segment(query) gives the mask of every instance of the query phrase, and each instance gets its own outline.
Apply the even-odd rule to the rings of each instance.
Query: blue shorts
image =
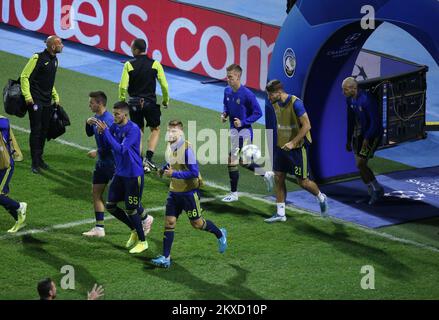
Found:
[[[173,216],[177,218],[184,210],[188,216],[189,220],[196,220],[201,218],[201,211],[199,191],[198,190],[194,190],[190,192],[179,193],[175,192],[169,192],[166,205],[166,216]]]
[[[97,161],[93,173],[92,183],[95,185],[96,184],[108,184],[111,180],[113,176],[115,171],[115,167],[114,162],[109,162]]]
[[[9,167],[11,168],[0,170],[0,189],[1,187],[0,193],[4,195],[10,194],[9,193],[9,183],[12,177],[14,170],[14,166]]]
[[[143,190],[144,180],[144,176],[134,177],[131,178],[114,175],[109,187],[108,196],[108,203],[117,203],[123,201],[125,202],[125,208],[128,210],[133,210],[138,208],[141,204],[141,199]]]
[[[301,148],[298,148],[288,151],[283,150],[277,146],[275,147],[273,155],[273,170],[275,171],[288,173],[294,175],[299,178],[303,179],[307,179],[309,176],[309,168],[308,145],[304,144]]]

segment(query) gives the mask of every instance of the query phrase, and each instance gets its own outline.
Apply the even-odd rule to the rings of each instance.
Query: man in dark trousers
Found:
[[[343,93],[346,97],[347,113],[347,137],[346,150],[354,153],[356,165],[359,170],[362,180],[368,188],[368,193],[370,197],[367,204],[374,205],[384,194],[384,189],[377,180],[373,172],[368,164],[369,160],[373,158],[374,154],[381,142],[383,134],[383,129],[379,114],[379,108],[376,99],[369,93],[358,88],[358,82],[352,77],[348,77],[343,80],[342,87]]]
[[[31,168],[32,172],[38,174],[41,169],[48,169],[48,165],[44,162],[43,157],[45,142],[48,132],[51,113],[51,107],[52,100],[59,105],[59,97],[54,86],[56,73],[58,66],[57,54],[62,52],[63,46],[62,41],[59,37],[52,35],[47,38],[46,43],[46,49],[42,52],[34,54],[27,63],[20,76],[22,92],[28,106],[31,132],[29,140],[32,160],[32,164]]]
[[[130,109],[130,120],[139,126],[143,133],[146,119],[146,127],[150,127],[151,132],[145,154],[144,163],[144,168],[150,169],[157,169],[152,159],[155,150],[160,136],[160,126],[161,114],[160,105],[157,104],[156,93],[156,81],[158,81],[161,87],[163,97],[162,102],[163,106],[167,107],[169,103],[169,98],[168,85],[162,65],[159,62],[149,58],[146,54],[147,47],[145,39],[136,39],[132,42],[131,49],[134,59],[130,60],[125,63],[119,86],[119,100],[125,102],[127,98],[127,92],[130,97],[128,101]]]

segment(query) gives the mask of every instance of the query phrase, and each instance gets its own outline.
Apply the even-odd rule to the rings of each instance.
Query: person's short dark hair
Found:
[[[134,48],[138,50],[142,53],[144,53],[145,52],[147,48],[146,41],[144,39],[138,38],[133,41],[133,48]]]
[[[232,64],[230,65],[226,68],[227,72],[235,71],[239,73],[240,74],[242,74],[242,67],[241,69],[240,65],[236,64]]]
[[[266,86],[266,91],[270,93],[273,92],[275,92],[279,90],[283,90],[283,86],[281,82],[279,80],[275,79],[274,79],[270,81],[269,81]]]
[[[47,278],[38,282],[37,289],[40,299],[45,299],[49,298],[49,293],[52,288],[52,280],[51,278]]]
[[[123,110],[128,112],[129,110],[129,105],[125,102],[123,101],[120,101],[116,102],[113,106],[114,110],[115,109]]]
[[[168,127],[179,127],[182,131],[183,129],[183,125],[182,121],[178,120],[170,120],[168,123]]]
[[[89,97],[95,99],[98,104],[103,104],[105,107],[107,103],[107,98],[106,94],[102,91],[94,91],[89,93]]]

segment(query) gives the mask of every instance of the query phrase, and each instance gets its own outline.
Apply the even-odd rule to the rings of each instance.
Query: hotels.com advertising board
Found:
[[[226,75],[226,67],[232,63],[239,63],[243,68],[242,82],[250,87],[261,90],[265,88],[269,62],[279,28],[252,21],[238,17],[167,0],[1,0],[0,14],[1,22],[25,29],[47,34],[55,34],[65,39],[123,54],[130,55],[130,43],[135,38],[144,38],[148,44],[148,55],[165,65],[211,77],[217,79],[224,79]]]

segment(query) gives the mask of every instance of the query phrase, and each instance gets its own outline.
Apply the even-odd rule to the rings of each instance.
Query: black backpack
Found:
[[[22,118],[26,115],[27,111],[27,106],[23,95],[21,89],[20,80],[15,80],[9,79],[7,84],[3,90],[3,97],[4,109],[7,114],[16,116]]]
[[[57,104],[52,104],[51,107],[51,116],[49,124],[49,128],[47,136],[47,141],[54,139],[62,135],[66,132],[66,126],[70,126],[70,121],[68,116],[64,109],[60,106],[55,105]]]

